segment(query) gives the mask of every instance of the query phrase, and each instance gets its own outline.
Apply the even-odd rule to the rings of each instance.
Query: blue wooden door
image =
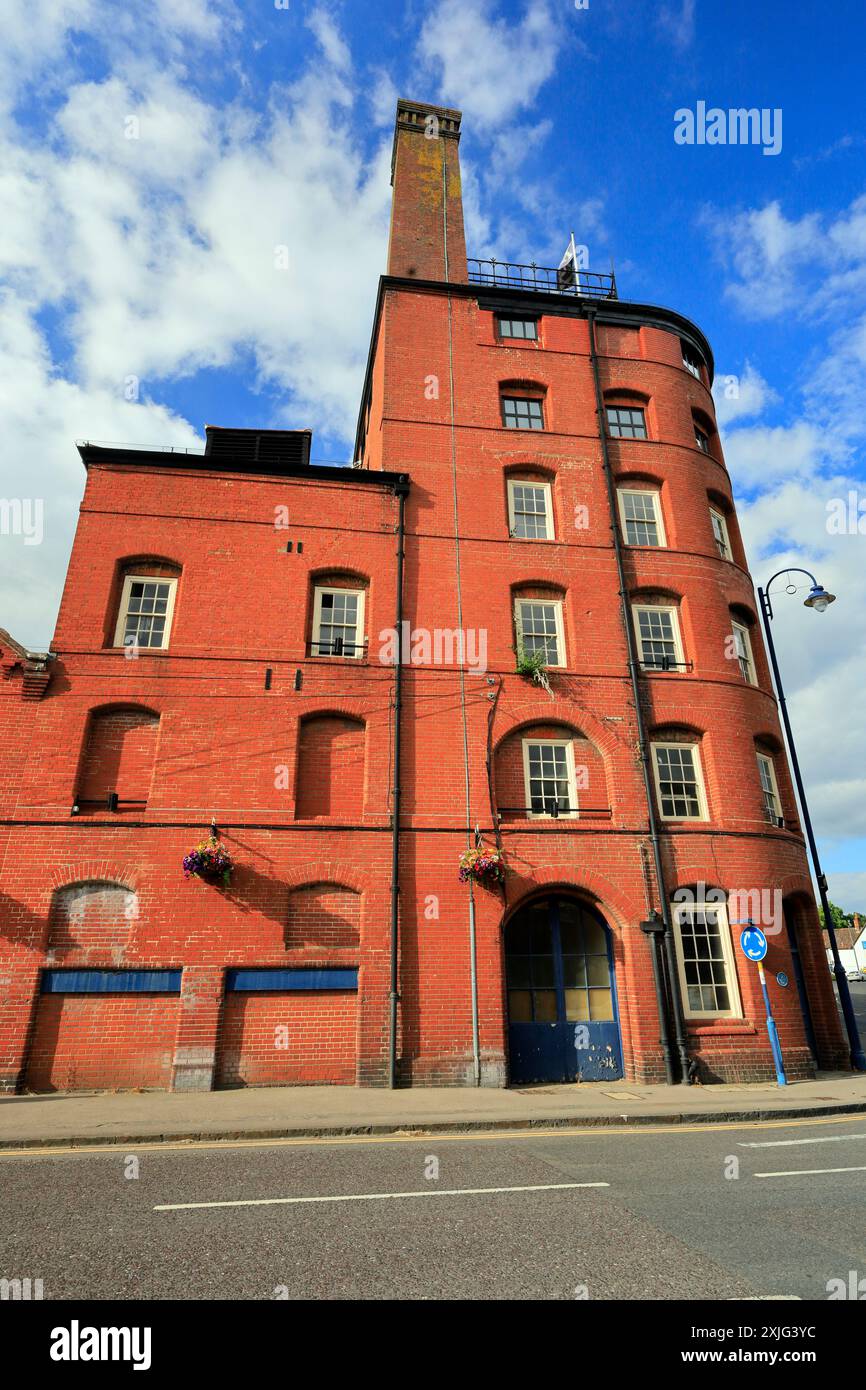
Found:
[[[531,904],[519,912],[506,927],[505,949],[509,1018],[510,1081],[514,1083],[614,1080],[622,1076],[622,1059],[610,934],[599,914],[574,899],[556,897]]]

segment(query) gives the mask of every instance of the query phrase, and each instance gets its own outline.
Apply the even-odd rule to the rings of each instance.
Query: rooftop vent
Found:
[[[275,466],[295,466],[309,464],[310,458],[312,432],[308,430],[267,430],[224,428],[206,425],[205,455],[218,459],[229,459],[246,462],[251,465],[260,464],[268,471]]]

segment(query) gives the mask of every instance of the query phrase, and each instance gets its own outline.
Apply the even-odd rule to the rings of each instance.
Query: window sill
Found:
[[[746,1020],[736,1020],[722,1019],[715,1021],[699,1021],[686,1018],[684,1022],[688,1034],[693,1036],[716,1037],[728,1036],[735,1037],[757,1036],[758,1029]]]
[[[167,656],[171,654],[171,649],[167,647],[137,647],[132,644],[124,645],[112,644],[102,650],[118,654],[122,654],[129,660],[139,660],[145,656]],[[127,654],[132,650],[138,654],[132,657]]]
[[[350,667],[354,666],[361,667],[370,665],[370,659],[366,653],[361,657],[338,656],[332,655],[324,656],[308,654],[304,659],[317,664],[331,664],[343,667]]]
[[[555,818],[551,816],[519,817],[510,817],[503,815],[500,820],[500,828],[501,832],[572,829],[577,830],[582,826],[596,827],[600,824],[610,827],[612,819],[610,811],[583,811],[573,815],[561,815]]]

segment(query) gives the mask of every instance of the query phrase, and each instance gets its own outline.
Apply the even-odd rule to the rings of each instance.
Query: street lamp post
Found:
[[[759,604],[801,809],[823,911],[824,924],[829,936],[839,994],[849,1043],[852,1066],[859,1071],[866,1071],[866,1061],[857,1026],[846,975],[839,952],[831,912],[826,878],[822,871],[799,765],[778,665],[770,624],[773,614],[770,598],[771,584],[782,574],[795,573],[804,574],[810,579],[812,587],[804,605],[822,613],[836,598],[824,589],[809,571],[798,568],[790,568],[773,574],[765,589],[758,587]]]

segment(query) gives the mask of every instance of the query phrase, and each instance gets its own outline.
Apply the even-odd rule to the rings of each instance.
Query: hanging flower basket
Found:
[[[231,854],[215,837],[211,836],[183,858],[183,869],[185,878],[196,877],[211,883],[221,882],[227,887],[230,883],[234,865]]]
[[[463,882],[471,881],[484,886],[491,886],[504,881],[507,868],[503,852],[495,848],[480,845],[464,852],[460,859],[459,879]]]

